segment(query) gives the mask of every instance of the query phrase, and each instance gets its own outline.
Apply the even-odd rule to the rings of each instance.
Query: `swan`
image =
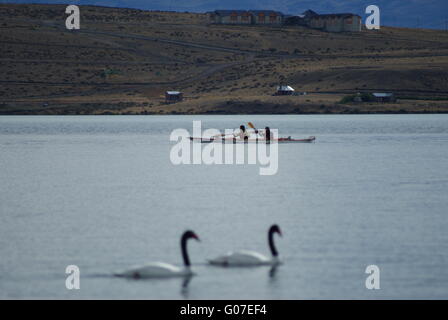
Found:
[[[230,252],[223,256],[218,257],[209,261],[209,263],[213,265],[224,266],[249,266],[272,265],[277,265],[281,262],[278,258],[278,252],[274,244],[274,234],[278,233],[281,237],[282,235],[281,231],[278,225],[273,225],[269,228],[268,235],[268,242],[272,256],[272,258],[269,258],[257,252],[244,250],[236,252]]]
[[[183,234],[180,241],[181,245],[181,250],[184,263],[184,268],[161,262],[157,262],[149,263],[144,265],[132,267],[131,269],[115,274],[117,276],[133,278],[157,278],[180,277],[188,277],[194,275],[190,268],[190,261],[187,250],[187,243],[188,239],[194,239],[200,241],[198,236],[191,230],[186,230]]]

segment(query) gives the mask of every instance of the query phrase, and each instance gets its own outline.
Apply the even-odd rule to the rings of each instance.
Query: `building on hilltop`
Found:
[[[396,98],[394,94],[395,93],[372,93],[372,95],[375,101],[378,102],[396,102]]]
[[[217,10],[209,13],[209,18],[211,23],[222,24],[240,24],[244,25],[255,24],[282,25],[284,15],[280,12],[271,10]]]
[[[240,10],[216,10],[213,12],[209,13],[210,20],[212,23],[223,24],[252,24],[252,18],[248,11]]]
[[[183,93],[178,91],[166,91],[165,94],[165,103],[169,104],[170,103],[174,103],[183,101]]]
[[[311,28],[318,29],[329,32],[357,32],[361,31],[362,18],[358,15],[350,13],[332,14],[319,14],[311,10],[307,10],[300,15],[294,16],[289,17],[285,19],[285,25],[300,25],[307,26]]]
[[[277,86],[276,91],[274,95],[278,96],[279,95],[294,95],[295,91],[295,89],[288,85],[279,84],[281,85]]]
[[[284,16],[281,12],[269,10],[251,10],[250,13],[252,15],[254,24],[268,24],[281,25],[283,22],[283,16]]]
[[[345,13],[341,14],[326,14],[315,16],[310,19],[309,27],[326,31],[331,32],[357,32],[361,31],[361,17],[357,15],[349,13]]]
[[[361,31],[362,18],[358,15],[350,13],[332,14],[319,14],[311,10],[307,10],[300,15],[292,16],[287,16],[278,11],[270,10],[216,10],[208,13],[209,19],[211,23],[222,24],[255,25],[299,25],[330,32],[357,32]]]

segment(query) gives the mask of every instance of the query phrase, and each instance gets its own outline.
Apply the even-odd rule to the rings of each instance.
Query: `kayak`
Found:
[[[207,138],[189,137],[191,141],[203,143],[213,143],[211,142],[226,143],[266,143],[265,139],[250,139],[243,141],[245,140],[230,138],[220,138],[222,137],[214,138]],[[286,137],[275,139],[273,139],[269,142],[274,143],[310,143],[315,141],[317,137],[311,136],[310,137],[303,139],[293,139],[290,137]]]

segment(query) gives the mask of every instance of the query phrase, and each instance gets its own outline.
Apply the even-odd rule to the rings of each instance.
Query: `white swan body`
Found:
[[[116,276],[135,278],[158,278],[181,277],[188,277],[194,275],[190,268],[190,261],[187,250],[187,241],[191,238],[195,239],[199,241],[199,239],[196,234],[192,231],[188,230],[189,231],[184,232],[181,238],[181,251],[184,263],[184,267],[183,268],[172,265],[167,263],[159,262],[150,263],[143,265],[139,266],[135,266],[125,271],[121,272],[115,273],[115,277]]]
[[[193,273],[189,267],[185,267],[183,268],[169,264],[161,262],[155,262],[133,267],[125,271],[115,274],[118,276],[133,278],[159,278],[180,277],[184,277],[193,275]]]
[[[212,259],[208,261],[210,264],[215,265],[227,267],[230,266],[252,266],[273,265],[277,265],[281,263],[278,257],[278,253],[274,243],[273,234],[277,233],[281,236],[282,234],[280,228],[276,225],[272,225],[268,232],[268,244],[273,258],[269,258],[257,252],[244,250],[244,251],[233,252],[229,252],[228,254]]]
[[[230,252],[223,256],[218,257],[209,261],[209,263],[213,265],[230,266],[253,266],[272,265],[276,265],[280,263],[280,261],[277,257],[269,258],[264,255],[257,252],[244,250],[242,251],[234,252]]]

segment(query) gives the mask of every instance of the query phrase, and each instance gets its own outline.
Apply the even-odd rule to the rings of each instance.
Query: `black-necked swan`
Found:
[[[187,250],[187,242],[189,238],[195,239],[199,242],[199,237],[192,231],[189,230],[184,232],[181,238],[181,250],[184,263],[184,268],[179,267],[169,264],[161,262],[156,262],[134,267],[128,270],[115,274],[117,276],[137,278],[154,278],[177,277],[185,277],[193,275],[190,266],[190,261]]]
[[[278,225],[273,225],[269,228],[268,235],[268,243],[272,256],[273,257],[269,258],[257,252],[251,251],[246,251],[230,252],[223,256],[218,257],[209,261],[209,263],[213,265],[226,266],[249,266],[272,265],[276,265],[280,263],[280,261],[278,258],[278,252],[274,244],[274,233],[278,233],[281,237],[282,233]]]

